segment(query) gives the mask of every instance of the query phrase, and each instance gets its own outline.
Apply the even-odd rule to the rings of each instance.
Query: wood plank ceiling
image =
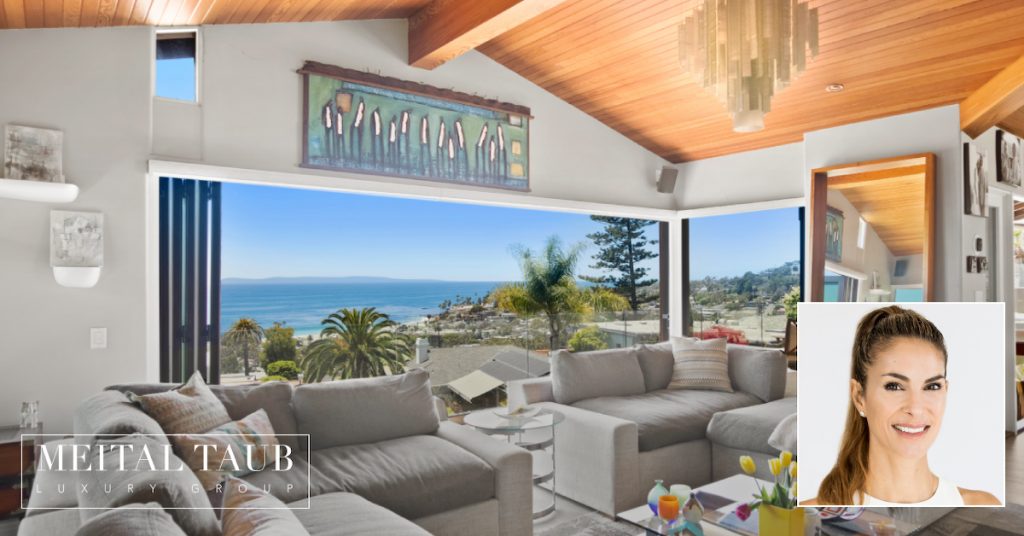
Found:
[[[1024,0],[809,0],[820,11],[820,53],[797,80],[773,99],[763,132],[740,134],[732,132],[731,121],[723,105],[682,71],[678,61],[678,23],[700,0],[570,0],[482,45],[477,49],[673,163],[798,142],[807,131],[959,102],[1024,53]],[[0,28],[82,27],[128,25],[184,25],[390,18],[408,18],[432,2],[423,0],[0,0]],[[823,88],[833,82],[844,83],[846,91],[829,95]],[[1019,113],[1006,126],[1024,122]]]

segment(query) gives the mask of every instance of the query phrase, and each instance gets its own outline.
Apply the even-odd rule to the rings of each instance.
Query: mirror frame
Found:
[[[923,250],[922,283],[925,302],[932,301],[934,297],[934,245],[935,225],[934,221],[935,171],[935,155],[931,153],[920,153],[876,160],[818,168],[811,171],[810,201],[810,226],[808,230],[810,241],[810,296],[808,301],[821,302],[824,298],[825,252],[825,218],[827,207],[827,190],[830,174],[842,170],[845,175],[855,173],[868,173],[879,170],[879,166],[889,165],[894,169],[903,161],[924,159],[925,171],[924,183],[925,207],[923,215],[925,226]],[[879,172],[876,176],[865,176],[863,181],[884,180],[891,178]]]

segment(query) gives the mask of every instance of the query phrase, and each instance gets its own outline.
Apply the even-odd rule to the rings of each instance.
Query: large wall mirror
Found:
[[[927,153],[867,162],[862,162],[813,170],[811,188],[811,229],[810,301],[857,302],[898,302],[929,301],[932,297],[934,221],[934,154]]]

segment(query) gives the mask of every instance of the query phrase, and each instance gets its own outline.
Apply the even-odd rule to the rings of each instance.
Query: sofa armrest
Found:
[[[442,398],[434,396],[433,401],[438,418],[439,421],[444,421],[448,420],[447,406]]]
[[[540,402],[554,402],[552,379],[550,377],[546,377],[511,381],[507,383],[506,387],[508,395],[508,407],[513,408],[524,405],[532,404]]]
[[[529,452],[521,448],[485,435],[466,426],[458,425],[452,422],[442,422],[436,435],[479,457],[495,470],[495,496],[499,504],[499,536],[532,535],[533,458]]]
[[[562,413],[565,418],[555,429],[556,488],[558,493],[611,516],[617,513],[636,506],[635,497],[640,493],[638,431],[637,424],[631,421],[553,402],[539,402],[538,406]]]

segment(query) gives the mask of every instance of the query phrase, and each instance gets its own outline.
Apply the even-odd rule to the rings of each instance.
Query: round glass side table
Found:
[[[473,412],[465,416],[464,423],[488,435],[504,435],[507,441],[529,451],[544,451],[550,454],[550,471],[539,474],[534,470],[533,481],[534,486],[551,481],[551,503],[533,512],[534,520],[554,512],[556,501],[555,478],[555,427],[564,420],[564,415],[558,411],[542,408],[534,414],[521,417],[508,417],[497,413],[507,408],[491,408]],[[528,433],[528,438],[524,439],[524,433]]]

